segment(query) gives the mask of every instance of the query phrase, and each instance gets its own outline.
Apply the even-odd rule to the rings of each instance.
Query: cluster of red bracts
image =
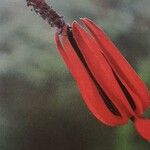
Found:
[[[137,130],[142,137],[149,141],[150,141],[150,120],[144,119],[142,115],[145,110],[150,106],[150,95],[148,90],[146,86],[126,60],[100,27],[97,27],[93,22],[86,18],[81,19],[84,25],[87,27],[88,31],[81,27],[75,20],[71,26],[67,25],[64,26],[62,34],[57,33],[55,38],[58,50],[63,58],[71,73],[76,81],[81,93],[84,100],[90,110],[96,118],[105,124],[110,126],[114,126],[126,124],[130,118],[134,122]]]
[[[135,124],[137,130],[142,137],[149,141],[150,141],[150,119],[144,119],[142,114],[150,105],[150,95],[148,90],[146,86],[133,69],[121,54],[119,51],[103,31],[102,29],[96,26],[93,22],[88,19],[81,19],[84,25],[85,25],[89,32],[88,32],[83,28],[75,21],[71,26],[65,24],[63,18],[46,3],[45,0],[26,0],[28,6],[33,6],[34,11],[38,14],[52,26],[56,27],[60,32],[56,34],[56,41],[57,47],[59,51],[67,65],[71,73],[75,79],[77,83],[84,100],[90,110],[95,116],[98,120],[102,121],[105,125],[113,126],[122,125],[127,123],[130,118]]]

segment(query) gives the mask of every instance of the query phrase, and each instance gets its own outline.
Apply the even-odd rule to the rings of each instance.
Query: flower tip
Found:
[[[78,23],[75,19],[72,24],[72,27],[76,27],[80,25]]]
[[[87,18],[83,18],[82,17],[78,18],[82,21],[83,20],[89,19]]]
[[[94,26],[94,23],[88,18],[82,18],[81,20],[84,25],[89,29]]]
[[[86,18],[80,18],[83,23],[89,23],[87,22],[91,23],[92,22],[89,18],[85,17]]]
[[[86,17],[83,18],[80,18],[80,20],[86,20],[84,21],[88,20],[86,21],[91,20]]]
[[[139,118],[135,118],[135,125],[138,132],[143,138],[150,142],[150,119]]]
[[[72,25],[73,29],[73,32],[76,32],[81,30],[82,28],[78,22],[77,21],[73,21]]]

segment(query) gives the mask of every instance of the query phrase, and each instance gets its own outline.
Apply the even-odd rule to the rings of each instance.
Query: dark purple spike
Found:
[[[63,27],[66,25],[64,20],[63,17],[64,16],[59,15],[54,9],[45,2],[45,0],[26,0],[27,4],[27,6],[32,6],[34,11],[37,13],[35,14],[39,14],[44,20],[48,20],[47,21],[50,25],[52,27],[56,27],[58,29],[59,33],[62,32]]]

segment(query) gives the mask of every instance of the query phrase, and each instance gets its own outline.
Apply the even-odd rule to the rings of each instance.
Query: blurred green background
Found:
[[[56,49],[54,41],[54,30],[38,16],[33,13],[26,6],[25,0],[1,0],[0,3],[0,150],[149,150],[150,144],[142,139],[136,132],[131,122],[127,125],[120,127],[112,128],[104,125],[95,119],[86,107],[81,97],[73,79]],[[78,20],[79,17],[88,17],[98,24],[102,25],[105,30],[120,49],[124,55],[140,75],[147,85],[150,86],[150,24],[150,0],[52,0],[47,1],[52,4],[60,13],[64,14],[66,20],[70,23],[75,19]],[[146,111],[145,116],[150,116],[150,111]]]

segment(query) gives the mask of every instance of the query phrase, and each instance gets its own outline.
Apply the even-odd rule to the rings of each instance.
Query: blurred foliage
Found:
[[[136,132],[131,123],[122,127],[112,128],[106,126],[98,122],[87,109],[71,76],[55,48],[55,44],[53,39],[54,35],[54,30],[49,27],[43,20],[30,11],[25,5],[25,0],[6,0],[0,2],[0,150],[45,150],[49,149],[56,150],[110,150],[114,149],[119,150],[147,150],[150,144],[142,139]],[[71,23],[74,19],[79,20],[80,17],[88,17],[100,24],[120,49],[124,55],[141,76],[148,86],[150,86],[150,41],[150,33],[149,29],[150,23],[150,0],[60,0],[51,0],[50,2],[61,13],[65,15],[65,19]]]

